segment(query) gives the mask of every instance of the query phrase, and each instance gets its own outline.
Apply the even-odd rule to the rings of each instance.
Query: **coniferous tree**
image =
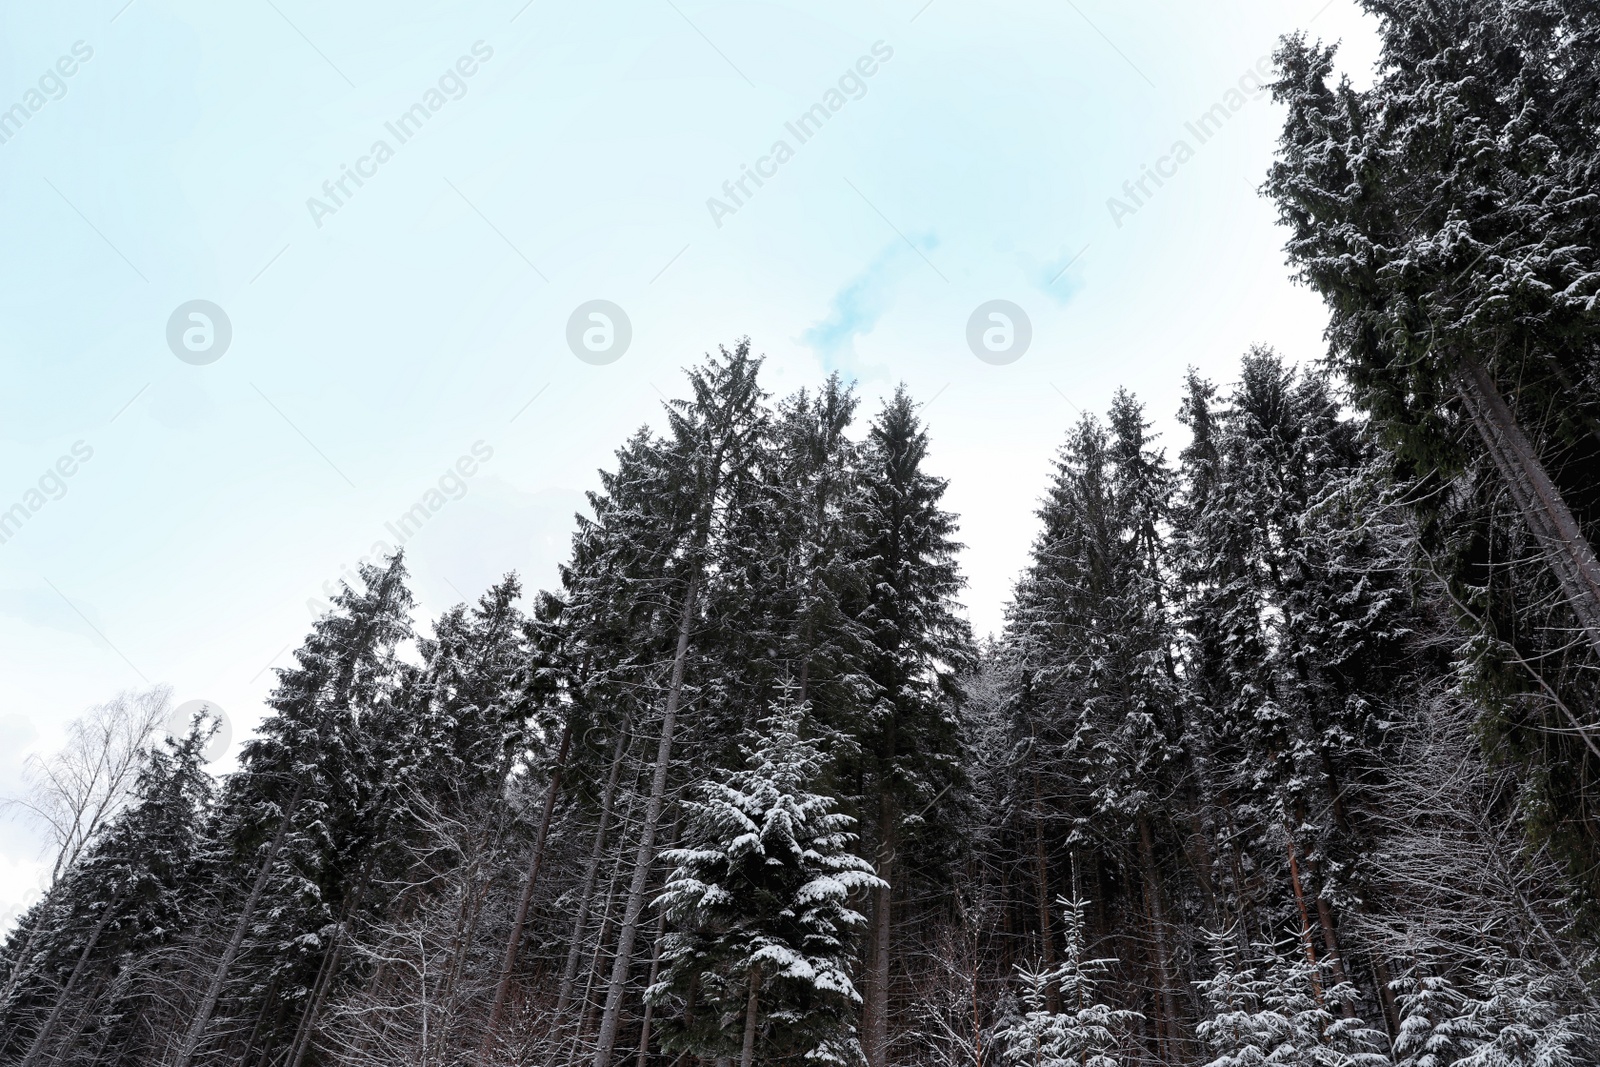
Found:
[[[878,874],[884,881],[873,901],[863,1030],[866,1055],[873,1067],[884,1067],[888,1043],[894,888],[918,872],[914,864],[894,858],[922,854],[926,870],[938,870],[927,861],[948,853],[952,842],[936,828],[947,824],[935,810],[961,776],[954,675],[972,661],[971,637],[964,619],[956,614],[954,598],[963,584],[956,561],[955,518],[939,506],[947,483],[924,470],[929,440],[909,395],[901,387],[870,426],[862,461],[856,551],[861,553],[864,594],[854,614],[866,634],[864,673],[871,686],[871,699],[855,732],[862,751],[863,807],[876,824]]]
[[[1400,1019],[1393,1050],[1396,1067],[1453,1067],[1483,1042],[1481,1029],[1466,1015],[1466,1000],[1446,976],[1434,974],[1424,974],[1417,977],[1400,979],[1395,982]]]
[[[846,725],[870,698],[870,686],[862,676],[863,631],[849,613],[849,603],[860,601],[863,581],[860,554],[854,545],[860,529],[855,520],[860,482],[860,447],[847,436],[859,402],[835,373],[813,394],[802,390],[782,404],[775,422],[776,478],[781,489],[783,509],[783,541],[776,554],[785,564],[780,580],[791,598],[789,636],[783,659],[794,661],[800,701],[809,703],[815,720],[841,732],[837,740],[844,742]]]
[[[1241,381],[1220,410],[1211,409],[1211,387],[1191,378],[1185,418],[1200,429],[1185,459],[1189,489],[1180,515],[1190,675],[1199,746],[1211,762],[1206,785],[1227,820],[1236,924],[1243,938],[1277,936],[1277,920],[1255,927],[1266,908],[1288,916],[1313,956],[1327,959],[1340,980],[1377,971],[1367,990],[1381,999],[1387,995],[1386,961],[1370,954],[1359,971],[1345,966],[1351,946],[1340,943],[1341,912],[1363,907],[1371,813],[1393,692],[1422,662],[1410,635],[1419,618],[1413,606],[1405,530],[1353,423],[1341,419],[1325,377],[1288,369],[1271,351],[1255,350],[1244,358]],[[1244,879],[1245,862],[1276,877]]]
[[[200,902],[185,891],[192,869],[204,859],[203,825],[211,804],[214,785],[205,770],[205,749],[217,722],[201,713],[183,738],[148,747],[129,804],[98,833],[70,867],[40,915],[39,962],[7,1010],[5,1055],[9,1061],[34,1067],[81,1045],[150,1048],[152,1035],[140,1013],[154,1007],[148,965],[196,916]]]
[[[817,1064],[856,1064],[863,1058],[854,1022],[860,999],[850,978],[855,928],[865,921],[849,904],[850,897],[880,885],[869,863],[852,853],[851,818],[836,811],[836,801],[815,791],[824,762],[816,747],[802,736],[807,710],[787,690],[761,723],[742,769],[706,786],[704,799],[689,802],[689,826],[684,844],[662,855],[672,869],[657,906],[664,909],[669,923],[661,978],[648,994],[654,1002],[678,1006],[682,1023],[667,1033],[666,1047],[702,1055],[739,1056],[742,1066],[798,1059]]]
[[[1364,91],[1333,79],[1334,51],[1296,36],[1284,42],[1275,96],[1288,107],[1279,153],[1267,186],[1290,233],[1289,259],[1330,305],[1330,355],[1394,455],[1422,523],[1420,545],[1445,581],[1461,618],[1477,637],[1469,650],[1494,747],[1526,770],[1531,829],[1560,853],[1587,898],[1600,893],[1600,836],[1587,824],[1548,814],[1592,807],[1600,734],[1575,709],[1594,706],[1600,646],[1600,567],[1594,552],[1600,497],[1592,472],[1600,462],[1600,333],[1596,326],[1597,224],[1591,201],[1600,143],[1595,120],[1599,15],[1589,3],[1372,0],[1382,51],[1374,84]]]
[[[1278,53],[1282,76],[1274,91],[1289,113],[1268,188],[1291,232],[1290,260],[1329,303],[1331,352],[1405,461],[1435,480],[1461,470],[1470,449],[1459,428],[1470,423],[1531,532],[1594,652],[1600,653],[1600,568],[1591,545],[1600,497],[1588,473],[1600,460],[1600,393],[1594,386],[1600,339],[1594,316],[1600,228],[1589,202],[1600,146],[1595,119],[1599,15],[1588,4],[1372,1],[1363,5],[1377,17],[1382,50],[1376,84],[1360,93],[1346,82],[1330,87],[1333,51],[1295,37]]]
[[[1097,987],[1109,961],[1088,958],[1085,936],[1085,901],[1064,898],[1059,901],[1064,910],[1063,937],[1065,945],[1063,962],[1053,970],[1018,969],[1027,1011],[1022,1019],[998,1033],[1008,1061],[1026,1067],[1119,1067],[1126,1044],[1125,1033],[1138,1017],[1138,1013],[1114,1008],[1100,1001]],[[1057,995],[1048,998],[1045,991],[1053,985]],[[1048,1000],[1061,1004],[1059,1009],[1051,1010]]]
[[[1256,1067],[1265,1063],[1291,1067],[1388,1067],[1391,1061],[1383,1051],[1384,1035],[1366,1026],[1353,1011],[1359,995],[1348,983],[1332,981],[1328,968],[1308,961],[1294,945],[1260,945],[1261,964],[1238,960],[1232,948],[1216,942],[1217,967],[1214,975],[1199,985],[1211,1013],[1198,1029],[1201,1037],[1215,1054],[1207,1067]]]
[[[667,792],[677,720],[683,695],[692,633],[707,586],[731,547],[722,538],[729,521],[740,513],[752,492],[754,453],[766,430],[765,396],[757,382],[760,360],[750,354],[748,339],[689,374],[693,399],[668,404],[670,436],[659,451],[660,507],[667,509],[668,535],[656,560],[676,603],[676,641],[646,805],[622,917],[593,1062],[595,1067],[609,1067],[621,1020],[622,1007],[655,854],[655,841]]]
[[[1460,1062],[1468,1067],[1565,1067],[1591,1061],[1600,1049],[1593,1014],[1565,1011],[1560,991],[1566,979],[1513,964],[1500,972],[1483,976],[1482,985],[1468,1007],[1469,1025],[1481,1031],[1482,1039]]]
[[[289,1006],[306,1007],[332,934],[347,906],[356,906],[377,820],[372,803],[382,765],[369,732],[380,723],[398,681],[397,643],[411,633],[404,565],[397,554],[385,567],[362,567],[363,590],[345,587],[296,654],[297,665],[281,672],[259,735],[244,745],[240,772],[227,781],[218,805],[216,882],[224,905],[221,916],[226,934],[186,1016],[189,1021],[176,1052],[175,1067],[188,1067],[206,1045],[215,1013],[235,980],[234,969],[242,954],[252,962],[233,1007],[235,1018],[256,1016],[248,1044],[272,1046],[284,1039]]]
[[[365,727],[374,779],[370,801],[372,833],[343,914],[327,936],[328,944],[289,1052],[288,1067],[298,1067],[310,1050],[324,1006],[348,969],[351,940],[359,919],[417,906],[406,892],[419,865],[439,866],[438,826],[442,822],[473,827],[474,840],[466,842],[460,863],[482,864],[491,850],[490,840],[504,824],[504,794],[514,761],[529,755],[529,727],[541,687],[536,660],[529,649],[528,622],[516,606],[521,586],[515,575],[508,575],[473,606],[457,605],[435,622],[432,636],[417,640],[421,664],[400,669],[392,696],[374,710]],[[465,892],[460,900],[444,996],[453,996],[480,921],[479,897]],[[484,875],[474,869],[468,881],[476,884]]]
[[[1050,868],[1061,845],[1097,856],[1103,869],[1125,871],[1140,888],[1128,905],[1129,919],[1143,928],[1152,950],[1149,985],[1156,993],[1152,1016],[1161,1040],[1170,1045],[1182,1040],[1163,865],[1182,829],[1170,821],[1171,803],[1186,791],[1187,763],[1179,745],[1181,690],[1175,664],[1175,634],[1167,604],[1170,567],[1165,539],[1173,477],[1146,437],[1148,425],[1132,397],[1120,392],[1112,405],[1110,430],[1090,416],[1078,423],[1058,458],[1056,476],[1040,514],[1044,526],[1010,612],[1009,631],[1026,689],[1019,706],[1018,801],[1034,836],[1035,898],[1046,967],[1052,966],[1056,938],[1049,919]]]

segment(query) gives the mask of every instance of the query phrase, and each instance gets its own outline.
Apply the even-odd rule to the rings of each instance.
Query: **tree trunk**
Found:
[[[571,742],[572,724],[570,713],[564,727],[557,757],[548,786],[528,872],[526,876],[509,936],[498,982],[485,1029],[484,1043],[480,1055],[480,1062],[487,1062],[508,994],[545,851],[549,831]]]
[[[1054,948],[1051,910],[1053,899],[1049,890],[1048,867],[1042,827],[1043,819],[1038,772],[1033,772],[1034,857],[1035,861],[1040,932],[1044,966],[1047,972],[1053,972],[1056,964]],[[1046,985],[1046,1008],[1050,1013],[1060,1012],[1060,998],[1058,984],[1052,981]]]
[[[241,1063],[247,1062],[255,1052],[258,1043],[266,1027],[269,1010],[280,1003],[277,993],[280,976],[275,974],[268,984],[249,1036],[245,1044],[243,1053],[240,1059]]]
[[[281,816],[279,826],[263,860],[262,866],[242,907],[222,956],[180,1047],[173,1067],[190,1067],[199,1048],[250,925],[253,921],[255,910],[268,883],[304,787],[303,779],[296,787]]]
[[[1253,911],[1247,898],[1247,886],[1238,843],[1240,834],[1229,806],[1230,798],[1223,796],[1219,808],[1226,820],[1226,848],[1232,874],[1236,914],[1235,929],[1242,960],[1251,956],[1252,934],[1249,922]]]
[[[31,925],[22,945],[15,958],[15,962],[7,979],[4,989],[0,993],[0,1014],[8,1010],[12,996],[27,972],[27,964],[43,923],[36,921]],[[45,895],[41,904],[47,905],[55,887],[53,883],[50,890]],[[40,914],[48,911],[48,907],[41,907]]]
[[[646,989],[654,986],[658,979],[665,930],[666,914],[664,909],[658,917],[652,951],[651,962]],[[654,1005],[647,999],[641,1026],[638,1055],[636,1067],[646,1067],[648,1061]]]
[[[345,932],[370,883],[372,872],[376,862],[378,842],[375,840],[353,890],[346,900],[342,916],[331,937],[329,946],[312,989],[312,995],[299,1023],[288,1057],[288,1067],[300,1067],[310,1046],[317,1018],[335,979],[342,957]],[[379,829],[379,838],[385,830]],[[388,826],[385,818],[382,825]]]
[[[113,1028],[101,1027],[95,1052],[85,1054],[82,1038],[85,1028],[103,1002],[108,1005],[119,1003],[117,983],[114,979],[111,983],[101,982],[98,988],[91,986],[83,995],[55,1050],[45,1062],[47,1067],[55,1067],[62,1062],[95,1065],[109,1062],[103,1052]]]
[[[1287,852],[1292,888],[1302,922],[1301,931],[1301,938],[1308,961],[1312,968],[1312,986],[1315,997],[1319,1005],[1323,1002],[1321,983],[1316,970],[1318,962],[1312,938],[1311,924],[1305,898],[1299,870],[1297,851],[1292,832],[1286,826],[1287,840]]]
[[[667,915],[664,909],[658,915],[652,946],[651,959],[646,986],[646,990],[655,985],[659,977]],[[646,1067],[648,1059],[653,1016],[653,1004],[646,1000],[640,1034],[638,1055],[636,1067]],[[679,839],[681,824],[681,814],[679,819],[675,820],[668,842],[669,847],[675,847]]]
[[[664,713],[650,797],[643,820],[632,882],[618,938],[617,949],[593,1061],[594,1067],[610,1067],[621,1016],[621,1004],[626,988],[639,921],[645,904],[645,892],[654,858],[654,841],[666,793],[676,718],[682,694],[689,642],[698,588],[698,575],[691,575],[685,590],[671,680]]]
[[[625,863],[625,857],[619,849],[608,878],[600,924],[595,939],[594,951],[589,968],[582,1000],[584,1010],[580,1015],[578,1032],[580,1037],[588,1033],[594,1014],[593,995],[596,985],[603,981],[605,944],[612,921],[612,910],[617,894],[617,889]],[[632,813],[634,796],[629,796],[622,820],[627,821]]]
[[[885,1067],[888,1047],[888,995],[890,971],[891,911],[895,839],[895,815],[893,801],[886,782],[880,797],[880,837],[878,876],[885,884],[876,891],[872,936],[873,940],[872,964],[865,1007],[865,1051],[870,1067]]]
[[[94,949],[122,899],[120,895],[118,899],[107,904],[104,913],[91,932],[69,977],[61,990],[51,1011],[35,1037],[21,1063],[21,1067],[33,1067],[45,1047],[83,972]]]
[[[741,1067],[753,1067],[758,1014],[758,995],[761,976],[759,964],[751,968],[745,1018],[741,1062]]]
[[[1400,1020],[1395,996],[1391,985],[1392,981],[1387,965],[1373,950],[1370,957],[1374,981],[1378,988],[1385,1024],[1385,1030],[1389,1040],[1391,1054],[1399,1031]]]
[[[599,820],[585,873],[572,935],[559,989],[556,1014],[559,1019],[570,1002],[580,960],[583,931],[592,909],[593,893],[604,851],[604,845],[611,817],[622,764],[628,744],[631,719],[631,708],[621,725],[602,798]]]
[[[1600,565],[1589,542],[1486,369],[1470,359],[1463,359],[1461,392],[1473,422],[1488,451],[1594,651],[1600,654]]]
[[[1348,979],[1337,937],[1332,910],[1328,901],[1319,894],[1316,904],[1327,959],[1334,984],[1345,983]],[[1355,1018],[1354,1005],[1346,999],[1341,1005],[1343,1015],[1347,1018]]]
[[[1138,822],[1140,842],[1141,871],[1153,935],[1157,968],[1158,993],[1162,1019],[1157,1031],[1164,1031],[1168,1045],[1169,1060],[1176,1062],[1180,1054],[1177,1012],[1173,997],[1166,941],[1166,924],[1155,863],[1153,841],[1148,820],[1141,815]]]
[[[332,940],[312,989],[312,995],[295,1033],[288,1059],[289,1067],[300,1067],[310,1046],[316,1020],[342,958],[344,924],[342,920],[332,936]]]

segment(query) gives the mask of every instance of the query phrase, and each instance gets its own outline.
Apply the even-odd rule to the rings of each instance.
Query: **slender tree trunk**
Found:
[[[684,595],[671,681],[664,713],[650,796],[642,826],[632,882],[618,938],[617,949],[593,1061],[594,1067],[610,1067],[621,1016],[621,1004],[626,988],[639,921],[645,904],[645,892],[654,858],[654,841],[666,793],[676,718],[682,694],[689,642],[698,588],[698,574],[690,576]]]
[[[651,962],[646,989],[655,985],[659,976],[660,962],[665,930],[666,914],[664,909],[658,917],[652,951]],[[636,1067],[646,1067],[648,1059],[653,1017],[653,1003],[647,1000],[641,1025],[639,1047]]]
[[[761,974],[759,965],[751,968],[744,1026],[744,1031],[740,1067],[753,1067],[758,1015],[758,999]]]
[[[335,978],[342,959],[345,935],[351,919],[366,893],[376,861],[378,842],[373,842],[374,851],[367,856],[353,891],[347,898],[339,922],[335,928],[313,987],[311,997],[298,1025],[288,1059],[288,1067],[300,1067],[310,1046],[317,1019]]]
[[[871,1067],[885,1067],[888,1047],[888,997],[890,970],[892,917],[891,912],[895,841],[895,813],[893,800],[886,782],[880,797],[880,837],[878,876],[885,884],[876,891],[872,936],[873,940],[872,965],[868,986],[868,998],[865,1007],[866,1054]]]
[[[1312,986],[1315,997],[1320,1006],[1322,1000],[1321,982],[1316,972],[1318,961],[1312,937],[1312,929],[1299,870],[1297,851],[1292,832],[1286,826],[1287,842],[1287,852],[1292,888],[1302,922],[1301,929],[1301,938],[1308,961],[1312,968]]]
[[[1153,934],[1157,969],[1158,991],[1162,1022],[1158,1029],[1165,1031],[1170,1057],[1174,1061],[1181,1055],[1177,1012],[1173,996],[1166,936],[1166,924],[1155,862],[1153,841],[1148,819],[1142,816],[1138,820],[1141,864],[1145,895]]]
[[[1128,959],[1140,959],[1147,969],[1153,968],[1158,972],[1155,987],[1151,992],[1153,1000],[1147,1019],[1153,1027],[1152,1060],[1163,1063],[1168,1062],[1169,1039],[1165,1001],[1159,977],[1159,956],[1155,949],[1153,936],[1154,922],[1149,909],[1149,897],[1141,885],[1141,893],[1145,922],[1144,937],[1129,937],[1130,951]],[[1140,988],[1146,988],[1141,981]]]
[[[109,1004],[116,1003],[117,994],[116,983],[101,983],[100,988],[91,988],[83,997],[55,1050],[46,1062],[46,1067],[54,1067],[64,1061],[97,1065],[106,1062],[103,1055],[112,1028],[102,1026],[98,1046],[93,1053],[86,1055],[79,1041],[87,1022],[104,996]]]
[[[293,1002],[290,998],[281,998],[275,1005],[268,1005],[277,1009],[271,1012],[265,1032],[266,1037],[257,1061],[257,1067],[273,1067],[276,1058],[275,1054],[279,1043],[278,1039],[286,1022],[290,1008]]]
[[[480,1053],[480,1062],[487,1063],[515,970],[515,966],[545,852],[548,835],[571,742],[572,724],[570,714],[564,726],[557,757],[548,786],[528,872],[523,885],[485,1030],[484,1044]]]
[[[594,889],[603,855],[621,769],[630,736],[631,708],[620,729],[602,797],[599,819],[589,860],[585,870],[573,932],[559,988],[556,1015],[561,1016],[570,1002],[580,960],[583,931],[591,912]]]
[[[1315,901],[1327,960],[1336,983],[1346,981],[1348,977],[1344,969],[1331,906],[1327,900],[1319,895]]]
[[[28,964],[35,942],[39,935],[42,923],[34,922],[29,929],[22,946],[18,951],[14,963],[3,990],[0,994],[0,1018],[8,1011],[11,999],[22,979],[28,972]],[[45,895],[44,903],[47,904],[56,887],[52,884],[50,892]]]
[[[254,1053],[257,1043],[266,1027],[267,1017],[271,1008],[279,1003],[276,994],[279,982],[279,976],[275,974],[269,982],[255,1021],[245,1046],[241,1062],[247,1061]]]
[[[1384,1018],[1386,1033],[1389,1039],[1391,1053],[1396,1038],[1399,1032],[1399,1015],[1388,967],[1376,953],[1372,952],[1370,956],[1373,978],[1378,990]]]
[[[256,908],[267,885],[304,788],[303,779],[297,785],[282,814],[278,828],[265,856],[260,870],[242,907],[227,944],[180,1046],[174,1067],[190,1067],[199,1048],[255,913]]]
[[[1040,934],[1044,964],[1047,972],[1054,970],[1056,964],[1052,924],[1052,910],[1053,898],[1049,890],[1048,867],[1043,832],[1043,819],[1039,776],[1036,770],[1033,775],[1034,856],[1035,860]],[[1052,981],[1046,985],[1046,1008],[1050,1013],[1060,1012],[1059,987]]]
[[[979,1000],[981,980],[977,941],[975,937],[972,946],[970,981],[970,990],[973,1054],[973,1064],[981,1066],[984,1062],[984,1049],[982,1035],[982,1014]]]
[[[1314,859],[1308,860],[1318,889],[1315,902],[1326,958],[1333,981],[1338,984],[1349,980],[1338,938],[1334,913],[1331,904],[1323,892],[1323,873],[1320,861]],[[1354,1005],[1347,1001],[1341,1005],[1345,1018],[1354,1018]]]
[[[1327,958],[1334,983],[1339,984],[1348,980],[1336,932],[1331,906],[1328,901],[1319,894],[1316,901],[1316,906]],[[1354,1005],[1346,999],[1341,1005],[1343,1015],[1347,1018],[1355,1018]]]
[[[46,1047],[54,1029],[88,963],[89,959],[106,927],[115,913],[121,901],[120,895],[117,900],[108,903],[101,917],[92,930],[66,982],[58,995],[50,1013],[36,1035],[21,1063],[21,1067],[32,1067]]]
[[[1470,359],[1463,359],[1461,391],[1472,421],[1558,582],[1592,648],[1600,654],[1600,563],[1579,525],[1486,369]]]
[[[663,908],[658,915],[652,944],[651,961],[646,986],[647,990],[656,984],[659,976],[666,924],[666,912]],[[649,1054],[649,1047],[653,1017],[653,1004],[646,999],[640,1034],[638,1055],[636,1067],[646,1067]],[[679,838],[681,816],[674,823],[669,839],[669,847],[675,846]]]
[[[1248,905],[1245,879],[1238,842],[1239,832],[1234,820],[1232,811],[1229,807],[1229,798],[1224,796],[1220,808],[1226,818],[1226,846],[1232,874],[1237,920],[1235,924],[1241,958],[1250,957],[1252,940],[1249,925],[1251,910]]]
[[[332,940],[312,989],[311,997],[298,1025],[290,1049],[288,1060],[289,1067],[300,1067],[309,1048],[315,1031],[317,1019],[342,959],[344,924],[342,921],[332,936]]]
[[[587,1035],[595,1015],[594,993],[596,986],[603,982],[606,967],[605,946],[613,920],[613,908],[626,859],[620,847],[609,872],[600,923],[596,935],[593,953],[589,968],[582,1000],[584,1010],[580,1015],[579,1036]],[[621,821],[625,824],[630,820],[636,796],[630,795]]]

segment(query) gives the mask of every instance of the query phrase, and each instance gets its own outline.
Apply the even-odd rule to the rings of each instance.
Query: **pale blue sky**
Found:
[[[836,369],[859,380],[869,411],[900,379],[929,404],[936,470],[953,479],[949,502],[962,515],[971,616],[980,633],[994,629],[1034,529],[1031,512],[1075,407],[1102,409],[1119,383],[1138,391],[1171,439],[1179,375],[1191,362],[1224,379],[1247,344],[1268,342],[1296,360],[1321,353],[1322,307],[1287,279],[1272,209],[1256,197],[1281,116],[1264,96],[1245,101],[1203,145],[1187,130],[1295,27],[1346,42],[1345,63],[1361,81],[1372,61],[1370,33],[1347,0],[1218,4],[924,0],[782,3],[639,0],[574,5],[504,0],[459,3],[98,2],[0,7],[0,111],[21,105],[1,131],[0,513],[21,503],[27,518],[0,547],[0,793],[14,789],[25,754],[55,745],[63,722],[120,689],[155,681],[221,704],[244,733],[322,591],[478,444],[478,457],[407,546],[422,620],[516,568],[531,586],[551,585],[576,509],[615,446],[678,388],[680,366],[744,333],[768,356],[767,387],[785,393]],[[991,298],[1016,302],[1033,321],[1033,347],[1007,367],[978,361],[964,340],[968,315]],[[613,300],[632,320],[632,346],[606,367],[579,361],[565,344],[568,315],[589,299]],[[230,348],[208,366],[181,362],[166,345],[168,316],[196,298],[219,304],[233,324]],[[36,845],[10,824],[0,828],[0,913],[26,899],[37,881]],[[1184,139],[1194,151],[1135,213],[1113,221],[1106,202]],[[758,163],[770,176],[729,215],[706,204]],[[841,86],[836,112],[803,144],[785,127]],[[358,164],[369,176],[329,214],[306,203]],[[430,101],[438,108],[403,145],[385,124]],[[793,157],[762,163],[782,139]],[[365,161],[380,138],[393,158]]]

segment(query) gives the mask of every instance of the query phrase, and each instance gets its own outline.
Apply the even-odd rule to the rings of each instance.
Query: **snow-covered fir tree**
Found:
[[[1449,978],[1441,974],[1424,973],[1397,979],[1393,983],[1399,1010],[1400,1024],[1395,1038],[1393,1052],[1396,1067],[1452,1067],[1481,1045],[1484,1037],[1482,1029],[1469,1017],[1466,999]]]
[[[1084,934],[1086,901],[1062,898],[1058,902],[1063,910],[1064,957],[1059,965],[1049,970],[1018,966],[1025,1016],[996,1034],[1008,1062],[1023,1067],[1119,1067],[1128,1053],[1127,1031],[1141,1018],[1137,1012],[1112,1007],[1100,999],[1098,985],[1111,961],[1089,958]]]
[[[861,755],[839,773],[860,780],[859,820],[875,832],[874,862],[885,883],[874,896],[864,976],[863,1042],[871,1067],[886,1067],[891,988],[896,961],[895,935],[907,890],[918,881],[945,882],[960,845],[949,830],[962,770],[955,678],[973,659],[970,628],[957,609],[956,597],[964,583],[957,559],[957,518],[942,506],[949,482],[929,472],[930,435],[909,392],[898,386],[867,430],[859,473],[861,499],[853,512],[853,548],[861,570],[861,597],[849,607],[864,633],[862,672],[869,686],[846,735]]]
[[[1333,981],[1330,967],[1307,960],[1296,941],[1256,946],[1257,960],[1241,959],[1230,938],[1212,937],[1214,974],[1197,984],[1210,1012],[1196,1031],[1214,1056],[1206,1067],[1261,1067],[1268,1064],[1286,1067],[1389,1067],[1386,1036],[1364,1024],[1358,1013],[1360,994],[1350,983]]]
[[[672,871],[656,904],[668,919],[662,975],[647,995],[657,1006],[676,1008],[681,1020],[664,1035],[667,1047],[738,1059],[741,1064],[790,1062],[849,1065],[863,1060],[854,1019],[861,1000],[850,977],[854,935],[864,918],[849,905],[851,896],[880,886],[870,864],[852,852],[851,818],[836,811],[836,801],[815,791],[822,767],[822,756],[805,736],[806,709],[787,690],[762,721],[743,768],[705,786],[703,798],[691,802],[684,844],[662,856]]]

